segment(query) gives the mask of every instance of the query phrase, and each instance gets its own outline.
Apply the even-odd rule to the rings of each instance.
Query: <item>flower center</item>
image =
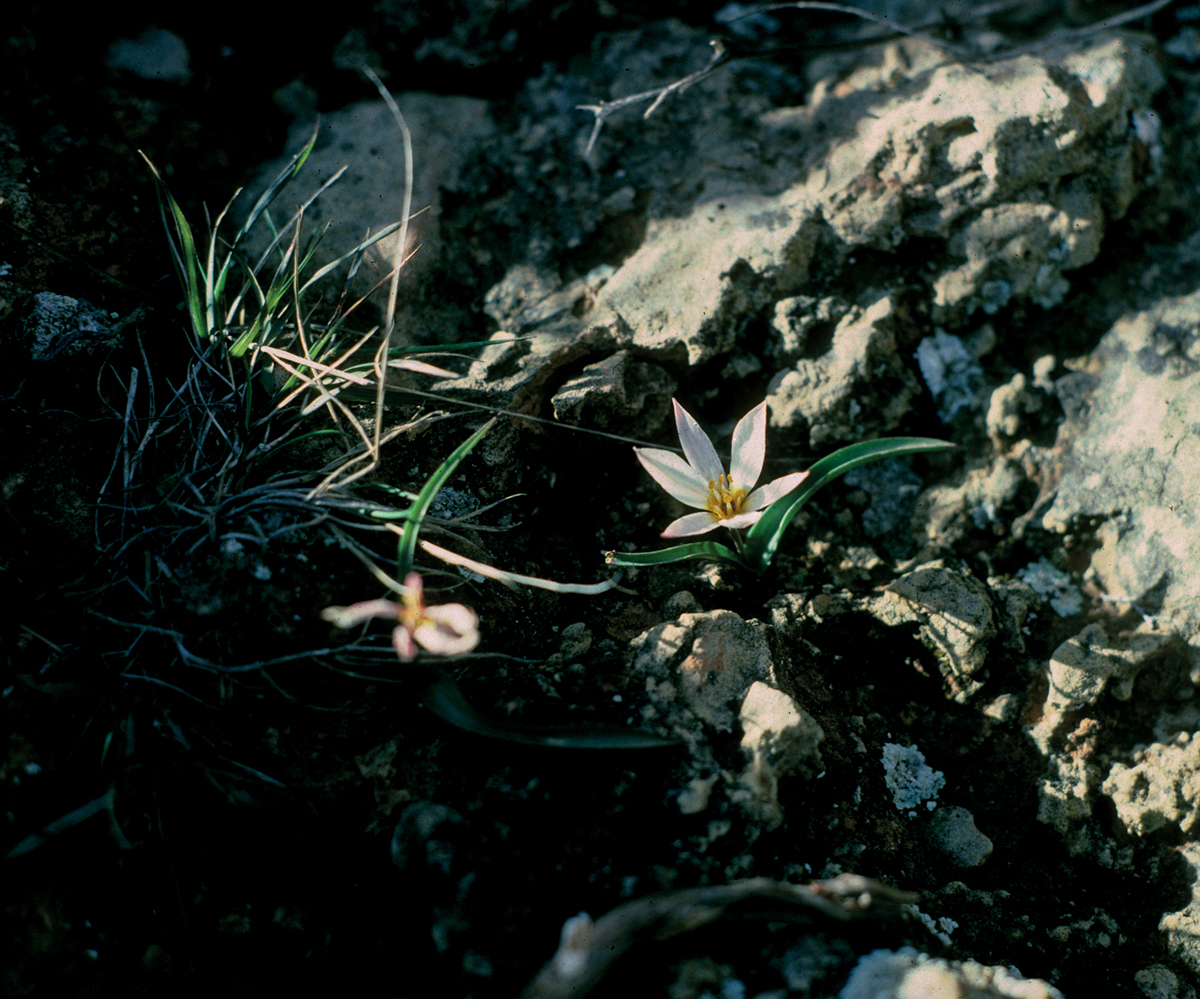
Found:
[[[706,504],[707,511],[718,521],[731,518],[742,512],[748,495],[746,491],[739,488],[735,489],[729,476],[723,474],[714,481],[710,480],[708,484],[709,494]]]
[[[426,619],[423,595],[410,590],[402,595],[402,605],[399,616],[400,623],[411,632]]]

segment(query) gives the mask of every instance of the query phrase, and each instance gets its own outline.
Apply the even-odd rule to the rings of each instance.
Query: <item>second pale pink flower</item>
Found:
[[[462,604],[452,604],[428,606],[424,603],[423,585],[420,575],[414,572],[407,576],[401,603],[383,599],[364,601],[347,607],[333,606],[322,610],[322,618],[341,628],[349,628],[373,618],[382,618],[398,622],[393,634],[393,645],[401,661],[409,662],[416,658],[419,647],[434,654],[448,656],[463,654],[472,650],[479,642],[478,618],[474,611]]]

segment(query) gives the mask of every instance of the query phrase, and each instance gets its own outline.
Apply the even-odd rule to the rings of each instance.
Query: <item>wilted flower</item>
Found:
[[[750,492],[761,473],[764,461],[767,408],[765,401],[740,420],[733,433],[731,468],[727,475],[711,442],[693,418],[673,399],[678,434],[687,462],[668,450],[634,447],[637,458],[653,478],[678,501],[705,512],[686,515],[672,522],[661,534],[665,539],[706,533],[719,526],[735,529],[750,527],[761,517],[765,508],[797,487],[810,473],[798,472],[776,479]]]
[[[426,606],[424,602],[422,577],[414,571],[406,577],[402,603],[381,599],[360,602],[348,607],[331,606],[322,610],[321,617],[341,628],[349,628],[372,618],[382,618],[399,621],[393,633],[393,644],[400,659],[406,663],[416,658],[418,646],[433,654],[449,656],[468,652],[479,643],[478,618],[474,611],[462,604]]]

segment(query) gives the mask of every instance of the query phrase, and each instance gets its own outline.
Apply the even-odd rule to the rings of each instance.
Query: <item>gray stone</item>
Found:
[[[1119,700],[1128,700],[1139,672],[1166,652],[1171,643],[1171,636],[1156,632],[1144,625],[1135,633],[1111,638],[1100,624],[1092,624],[1057,647],[1046,668],[1048,688],[1041,716],[1029,732],[1044,754],[1050,754],[1072,713],[1096,704],[1106,690]]]
[[[973,816],[967,809],[957,806],[939,807],[930,820],[929,835],[932,843],[956,865],[963,868],[977,867],[986,862],[993,852],[993,842],[977,828]]]
[[[27,349],[33,361],[48,361],[55,357],[68,356],[97,349],[109,349],[113,346],[121,324],[116,321],[116,316],[85,301],[49,292],[41,292],[33,296],[32,306],[23,323]]]
[[[870,503],[862,513],[862,527],[868,537],[879,539],[892,550],[912,547],[906,536],[922,484],[921,479],[913,472],[909,460],[902,458],[876,462],[851,470],[843,479],[847,486],[865,491],[870,498]]]
[[[1016,438],[1020,435],[1024,425],[1024,417],[1041,410],[1044,399],[1043,394],[1031,389],[1024,373],[1017,372],[1009,382],[993,390],[988,405],[985,419],[988,433],[998,448],[1003,447],[1006,440]]]
[[[914,530],[924,535],[932,545],[938,548],[949,547],[963,539],[972,528],[979,529],[1008,522],[1005,514],[1027,480],[1023,465],[1016,455],[995,454],[985,461],[965,470],[960,482],[946,482],[935,484],[921,494],[917,501],[913,519]]]
[[[1048,663],[1049,689],[1046,704],[1047,710],[1063,710],[1095,704],[1106,688],[1119,700],[1129,700],[1136,675],[1169,641],[1168,636],[1144,631],[1126,637],[1110,638],[1100,624],[1091,624],[1059,646]]]
[[[795,296],[781,299],[775,305],[771,325],[776,338],[770,345],[777,358],[787,364],[795,364],[808,348],[810,338],[824,329],[835,325],[850,308],[850,303],[838,298],[828,297],[818,299],[811,296]]]
[[[784,689],[768,643],[768,627],[757,621],[746,621],[731,611],[719,611],[682,614],[678,619],[655,626],[630,642],[633,673],[644,676],[649,700],[642,716],[682,737],[690,750],[675,802],[683,814],[697,814],[723,799],[734,804],[753,820],[773,829],[785,818],[778,797],[779,779],[791,775],[812,778],[822,765],[818,744],[825,736],[820,724]],[[736,724],[741,727],[742,764],[726,757],[717,733],[733,731]]]
[[[182,85],[187,83],[191,76],[189,65],[189,53],[185,42],[177,35],[165,29],[153,27],[145,30],[135,39],[120,39],[109,47],[106,57],[106,64],[111,70],[128,72],[144,79],[163,81]]]
[[[1026,621],[1030,613],[1040,602],[1037,594],[1029,585],[1018,579],[988,577],[987,584],[998,610],[998,622],[1005,647],[1021,652],[1025,651]]]
[[[1195,999],[1195,990],[1180,979],[1176,973],[1163,964],[1155,964],[1139,970],[1134,976],[1134,981],[1148,999]]]
[[[1098,768],[1085,760],[1062,754],[1049,756],[1046,774],[1038,785],[1037,820],[1051,826],[1063,836],[1073,835],[1073,828],[1092,815],[1092,803],[1103,776]]]

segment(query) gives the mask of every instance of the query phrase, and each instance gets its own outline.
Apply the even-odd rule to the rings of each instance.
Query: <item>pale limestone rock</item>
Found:
[[[1183,731],[1171,744],[1158,743],[1135,747],[1132,753],[1133,766],[1115,762],[1101,790],[1113,799],[1120,820],[1131,835],[1144,836],[1167,825],[1177,825],[1185,835],[1191,835],[1200,824],[1200,740]]]
[[[675,723],[694,735],[698,725],[731,732],[746,694],[754,681],[770,679],[774,669],[761,622],[747,622],[731,611],[718,611],[682,615],[678,620],[658,625],[632,641],[633,673],[645,676],[652,701],[669,707]]]
[[[378,230],[401,220],[404,183],[404,158],[401,134],[385,103],[375,100],[355,104],[321,117],[319,139],[297,179],[281,194],[271,209],[277,225],[287,221],[304,200],[345,165],[348,172],[305,211],[302,241],[329,224],[315,259],[319,265],[335,259]],[[414,167],[412,212],[422,212],[411,220],[406,254],[418,249],[403,271],[401,281],[406,301],[420,294],[420,285],[439,268],[441,191],[455,189],[469,154],[495,133],[487,103],[477,98],[411,92],[394,95],[412,133]],[[312,135],[313,122],[298,122],[289,133],[286,156],[266,165],[234,205],[240,222],[262,191]],[[392,234],[369,248],[353,289],[363,295],[390,270],[397,236]],[[270,237],[260,225],[247,248],[261,254]],[[398,324],[403,336],[407,323],[430,311],[408,313],[407,307],[399,312]],[[387,289],[375,293],[380,304],[386,303]]]
[[[821,726],[787,694],[761,681],[755,681],[747,693],[739,713],[743,734],[740,747],[751,759],[738,780],[738,787],[730,796],[771,828],[777,826],[783,821],[783,812],[778,801],[778,783],[780,778],[795,773],[813,777],[822,764],[818,744],[825,737]]]
[[[1102,775],[1098,768],[1088,762],[1061,754],[1051,756],[1047,763],[1047,773],[1039,783],[1037,820],[1049,825],[1062,835],[1066,835],[1079,823],[1091,816],[1093,799],[1101,782]]]
[[[757,621],[746,621],[729,610],[683,614],[678,619],[654,627],[631,641],[633,672],[644,676],[650,702],[647,715],[685,740],[690,755],[676,802],[683,814],[695,814],[711,807],[718,787],[726,788],[725,798],[739,806],[754,820],[771,828],[779,825],[784,817],[778,798],[779,779],[794,774],[812,778],[822,765],[817,744],[825,737],[821,727],[794,698],[779,688],[780,681],[767,640],[768,627]],[[735,731],[735,723],[742,729],[740,748],[749,762],[735,762],[714,749],[716,733]]]
[[[1064,999],[1060,991],[1041,979],[1024,979],[1013,968],[998,966],[988,967],[973,961],[960,962],[931,957],[911,947],[903,947],[896,951],[876,950],[860,958],[837,999]]]
[[[894,306],[889,296],[881,295],[865,307],[855,306],[844,315],[834,331],[831,347],[817,359],[799,360],[794,368],[780,373],[768,386],[768,400],[772,408],[772,425],[787,428],[805,421],[810,425],[810,441],[815,446],[850,436],[857,403],[853,398],[856,389],[863,381],[883,378],[894,384],[894,390],[880,414],[888,425],[896,425],[918,391],[915,379],[903,367],[897,355],[894,334]]]

